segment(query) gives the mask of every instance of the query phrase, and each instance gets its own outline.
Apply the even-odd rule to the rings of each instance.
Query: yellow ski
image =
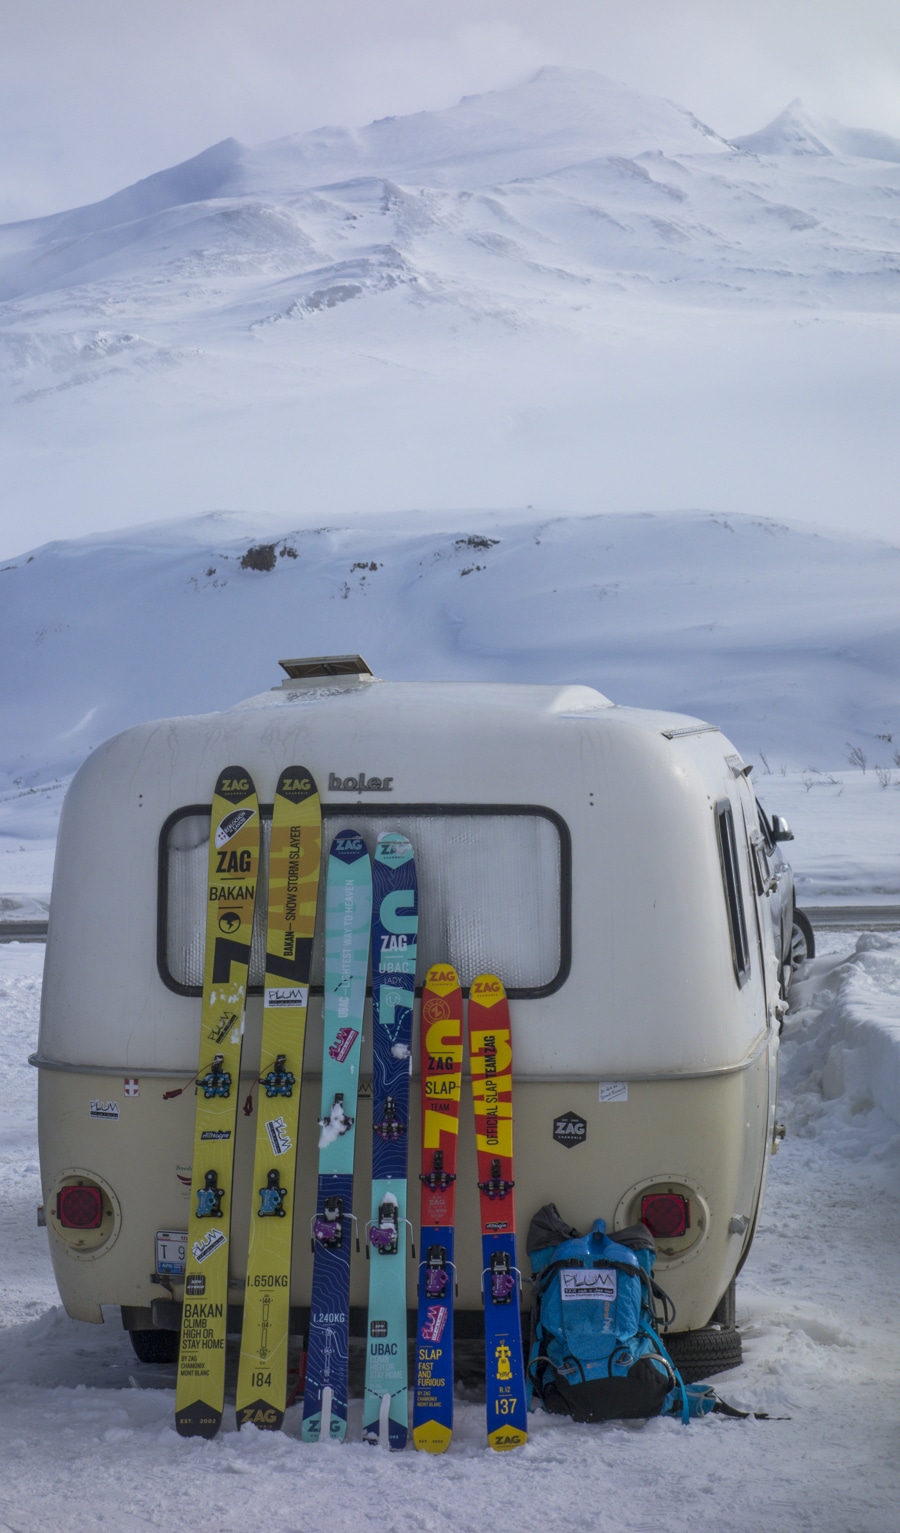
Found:
[[[249,1247],[236,1407],[238,1427],[249,1424],[275,1431],[282,1426],[286,1400],[292,1237],[298,1125],[312,945],[315,926],[321,853],[321,807],[315,781],[306,768],[294,766],[281,773],[275,795],[270,846],[264,1004]]]
[[[231,1191],[242,1038],[259,861],[260,821],[256,791],[249,773],[240,766],[227,767],[218,778],[212,803],[208,871],[206,936],[190,1210],[176,1401],[176,1428],[181,1435],[211,1438],[218,1432],[223,1410],[227,1316]]]

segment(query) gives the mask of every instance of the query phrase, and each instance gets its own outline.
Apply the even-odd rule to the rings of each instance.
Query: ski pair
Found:
[[[482,974],[472,982],[468,1007],[468,1042],[474,1106],[482,1241],[487,1429],[489,1445],[499,1452],[514,1448],[527,1440],[527,1410],[520,1314],[513,1189],[512,1049],[509,1010],[503,983],[494,975]],[[416,1448],[440,1454],[449,1446],[453,1422],[453,1312],[456,1155],[462,1059],[462,993],[455,970],[448,964],[429,969],[422,995],[422,1225],[413,1438]]]
[[[255,1200],[251,1223],[237,1398],[237,1423],[277,1429],[285,1410],[294,1186],[304,1038],[321,853],[321,810],[314,780],[306,768],[294,767],[281,774],[275,798],[271,835],[260,1088],[254,1167]],[[240,1062],[260,848],[259,805],[249,772],[235,766],[220,773],[213,799],[208,870],[206,945],[193,1165],[196,1205],[191,1208],[176,1405],[176,1426],[181,1435],[215,1436],[223,1413],[231,1198]],[[312,1227],[315,1253],[303,1436],[314,1441],[323,1430],[337,1438],[346,1435],[350,1231],[358,1065],[367,969],[372,883],[368,852],[357,832],[342,831],[332,843],[326,898],[325,1054],[317,1211]],[[389,833],[380,837],[376,863],[384,872],[375,927],[379,955],[378,978],[404,973],[399,982],[376,985],[376,1016],[383,1012],[395,1062],[402,1057],[405,1018],[394,991],[414,985],[416,904],[412,850],[405,838]],[[397,959],[412,933],[409,957]],[[377,1245],[377,1215],[373,1206],[373,1243]],[[412,907],[403,893],[411,877]]]
[[[370,1275],[363,1436],[377,1443],[385,1432],[390,1448],[404,1448],[407,1436],[406,1273],[407,1124],[418,918],[416,870],[411,842],[398,831],[379,834],[373,864],[359,835],[347,830],[332,844],[326,900],[325,1038],[317,1211],[313,1226],[314,1258],[302,1434],[305,1441],[346,1436],[348,1387],[350,1231],[359,1053],[371,929],[372,949],[373,1087],[373,1171],[371,1218],[366,1228]]]
[[[323,1064],[316,1213],[312,1222],[313,1268],[301,1437],[308,1441],[344,1438],[347,1430],[350,1266],[354,1161],[360,1051],[371,933],[376,956],[373,962],[373,1016],[377,1031],[392,1037],[391,1056],[395,1068],[405,1058],[403,1002],[414,983],[417,911],[413,853],[407,838],[389,831],[379,835],[374,862],[375,909],[373,914],[373,866],[359,832],[348,828],[333,838],[326,881]],[[262,1256],[274,1240],[260,1242],[261,1225],[255,1221],[250,1243],[237,1405],[239,1426],[249,1422],[269,1429],[281,1426],[284,1410],[289,1303],[291,1229],[284,1227],[281,1245],[283,1300],[274,1311],[267,1298],[273,1284],[266,1262],[261,1270],[254,1245]],[[271,1126],[259,1112],[255,1182],[266,1176],[256,1220],[265,1218],[268,1198],[285,1195],[265,1170]],[[263,1055],[281,1048],[282,1039],[273,1035],[267,1052],[266,1018],[270,1000],[273,937],[280,942],[279,904],[273,911],[271,881]],[[379,1220],[391,1191],[374,1185],[370,1245],[383,1252]],[[259,1377],[268,1381],[274,1339],[284,1364],[272,1377],[267,1400],[246,1400]],[[402,1074],[398,1084],[386,1077],[385,1090],[405,1117]],[[315,856],[317,877],[321,836],[309,839],[309,856]],[[315,901],[309,911],[309,945],[315,924]],[[297,1027],[298,1060],[302,1061],[302,1031]],[[409,1049],[405,1047],[407,1093]],[[306,953],[306,984],[308,989],[309,957]]]
[[[260,851],[259,804],[251,775],[239,766],[221,772],[213,795],[208,866],[206,935],[189,1226],[176,1400],[176,1428],[181,1435],[212,1438],[220,1427],[224,1402],[225,1344],[228,1317],[230,1221],[241,1054]],[[261,1067],[246,1286],[237,1397],[237,1423],[279,1428],[285,1410],[292,1229],[301,1075],[321,851],[321,812],[315,781],[304,767],[290,767],[280,774],[274,801],[270,845]]]

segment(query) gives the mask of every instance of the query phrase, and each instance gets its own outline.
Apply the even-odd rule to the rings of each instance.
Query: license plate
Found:
[[[186,1265],[187,1231],[156,1231],[156,1270],[158,1274],[173,1275],[184,1274]]]

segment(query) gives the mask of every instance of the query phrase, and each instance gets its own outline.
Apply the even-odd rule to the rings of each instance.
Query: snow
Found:
[[[728,1402],[781,1419],[736,1421],[714,1416],[684,1427],[672,1420],[594,1428],[540,1415],[530,1417],[528,1446],[512,1455],[494,1455],[485,1446],[483,1403],[460,1391],[453,1444],[442,1460],[412,1452],[390,1456],[361,1443],[361,1400],[352,1401],[347,1444],[302,1444],[299,1405],[289,1409],[283,1434],[237,1433],[229,1419],[214,1443],[180,1439],[173,1426],[174,1371],[138,1363],[113,1311],[102,1328],[68,1320],[57,1302],[44,1233],[37,1229],[36,1073],[24,1062],[36,1039],[43,948],[15,944],[0,948],[0,1100],[3,1122],[0,1209],[7,1234],[0,1255],[4,1310],[0,1342],[0,1436],[5,1448],[0,1527],[27,1533],[63,1526],[75,1533],[113,1525],[118,1530],[191,1527],[237,1533],[258,1522],[292,1533],[316,1525],[357,1528],[382,1504],[387,1528],[476,1533],[495,1521],[498,1504],[523,1533],[553,1528],[614,1533],[687,1533],[703,1520],[744,1533],[756,1533],[763,1521],[825,1533],[886,1533],[895,1499],[896,1380],[900,1347],[894,1316],[894,1274],[900,1226],[900,936],[864,934],[854,941],[834,934],[798,981],[785,1032],[780,1109],[788,1133],[770,1170],[764,1215],[737,1292],[745,1362],[715,1382]]]
[[[766,127],[754,133],[736,138],[733,142],[738,149],[760,155],[799,154],[826,155],[846,155],[900,163],[900,140],[873,130],[849,128],[830,119],[819,119],[809,112],[801,100],[796,99]]]

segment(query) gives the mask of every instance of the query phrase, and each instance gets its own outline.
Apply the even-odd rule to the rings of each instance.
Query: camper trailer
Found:
[[[211,792],[223,765],[239,761],[256,781],[264,823],[281,769],[302,762],[317,780],[323,807],[323,849],[343,827],[354,826],[372,849],[381,830],[401,830],[414,844],[419,880],[419,986],[430,964],[450,961],[467,987],[481,971],[501,976],[509,993],[514,1045],[516,1201],[519,1230],[548,1201],[581,1230],[602,1216],[612,1232],[643,1219],[657,1239],[657,1277],[675,1303],[672,1351],[699,1374],[740,1360],[733,1315],[734,1281],[754,1236],[773,1142],[781,994],[768,898],[773,885],[746,764],[716,726],[681,715],[617,706],[589,686],[378,681],[358,656],[286,663],[281,684],[224,712],[141,724],[94,750],[71,783],[62,815],[53,885],[38,1054],[41,1162],[45,1217],[59,1293],[70,1316],[97,1323],[116,1306],[141,1358],[171,1357],[177,1344],[189,1204]],[[315,1211],[322,1011],[322,930],[315,943],[302,1094],[291,1301],[293,1325],[303,1333],[311,1279],[310,1220]],[[229,1300],[239,1329],[253,1153],[253,1091],[259,1074],[265,901],[259,900],[241,1074],[250,1116],[238,1115]],[[457,1188],[458,1335],[476,1336],[481,1322],[481,1267],[474,1126],[464,1086]],[[366,1207],[370,1166],[369,1037],[363,1047],[356,1166],[358,1211]],[[353,1255],[351,1330],[363,1331],[367,1264]],[[409,1137],[411,1182],[418,1174],[415,1087]],[[409,1304],[414,1308],[417,1268],[409,1256]]]

